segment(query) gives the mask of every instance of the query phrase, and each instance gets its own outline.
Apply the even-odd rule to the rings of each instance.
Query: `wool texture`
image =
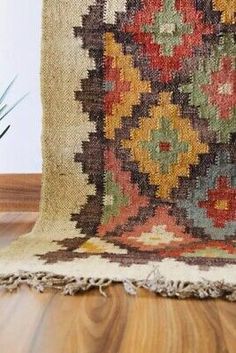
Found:
[[[57,288],[70,295],[96,287],[104,294],[103,289],[113,282],[122,282],[127,293],[135,294],[140,287],[167,296],[236,299],[236,143],[235,0],[44,0],[42,51],[42,98],[44,111],[43,126],[43,185],[39,218],[32,232],[21,237],[0,251],[0,284],[11,291],[24,282],[40,291],[46,288]]]

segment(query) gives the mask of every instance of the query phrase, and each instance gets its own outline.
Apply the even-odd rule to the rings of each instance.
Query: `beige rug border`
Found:
[[[73,153],[81,149],[82,141],[88,139],[88,135],[94,128],[87,115],[83,113],[81,105],[73,100],[73,91],[80,88],[80,79],[86,77],[87,70],[93,67],[93,61],[88,57],[88,53],[82,49],[80,40],[73,38],[72,26],[81,24],[81,14],[86,13],[88,6],[93,4],[95,0],[85,0],[81,3],[76,0],[44,0],[43,18],[41,83],[43,110],[43,131],[42,140],[43,162],[43,175],[39,218],[33,230],[30,234],[22,236],[7,249],[0,251],[0,285],[11,291],[24,283],[41,291],[47,288],[61,289],[66,294],[73,294],[96,287],[102,292],[102,288],[107,286],[114,282],[122,282],[126,291],[134,295],[139,287],[167,296],[209,298],[221,297],[231,300],[236,300],[236,291],[235,264],[220,269],[221,278],[217,272],[217,267],[212,267],[208,270],[202,270],[196,266],[188,265],[182,262],[172,260],[171,265],[162,261],[147,265],[145,273],[140,279],[140,272],[145,266],[141,265],[135,265],[121,271],[117,269],[106,278],[106,263],[100,257],[93,257],[96,278],[94,278],[92,269],[82,276],[82,262],[77,261],[72,267],[81,265],[80,271],[70,273],[71,263],[62,265],[44,266],[40,261],[30,257],[26,258],[20,251],[22,246],[33,252],[33,242],[43,245],[45,251],[55,250],[51,240],[61,240],[66,233],[68,237],[80,236],[70,219],[70,215],[72,208],[76,213],[86,201],[86,195],[94,193],[94,186],[87,183],[87,176],[83,175],[80,165],[73,162]],[[109,16],[108,21],[113,21],[116,10],[122,10],[124,0],[114,6],[114,0],[108,0]],[[19,271],[11,264],[13,253],[17,253],[16,260],[19,264]],[[166,272],[173,272],[178,266],[182,267],[170,278]],[[64,122],[64,132],[59,132],[62,118]],[[66,205],[62,201],[69,193],[70,197]],[[166,273],[162,272],[165,266]],[[69,144],[71,140],[73,145]],[[198,273],[196,277],[196,268]]]

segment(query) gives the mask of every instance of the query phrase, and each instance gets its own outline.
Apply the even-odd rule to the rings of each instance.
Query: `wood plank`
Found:
[[[0,247],[2,248],[8,246],[11,242],[19,237],[19,235],[24,234],[30,232],[33,226],[36,221],[38,216],[38,212],[14,212],[8,213],[0,212]]]
[[[23,287],[14,294],[10,294],[0,290],[0,353],[7,353],[99,353],[234,353],[236,344],[236,308],[234,304],[219,300],[181,300],[158,297],[141,289],[139,296],[134,297],[126,294],[121,285],[116,285],[107,289],[108,298],[103,298],[96,289],[74,297],[66,297],[52,291],[42,294],[38,294],[33,290]],[[22,232],[29,231],[33,223],[33,218],[37,214],[29,213],[6,213],[0,217],[0,224],[4,219],[4,226],[10,238],[15,238]],[[0,226],[0,246],[6,244],[3,235],[5,231]]]
[[[39,294],[24,287],[15,294],[0,293],[0,309],[1,313],[0,322],[0,345],[1,353],[7,353],[12,350],[16,353],[47,353],[62,352],[73,353],[77,352],[90,353],[127,353],[197,353],[201,352],[208,353],[232,353],[227,348],[224,335],[219,319],[214,301],[187,300],[183,301],[158,297],[144,292],[138,297],[131,297],[125,293],[119,284],[107,290],[108,298],[104,298],[94,291],[74,297],[67,297],[51,292]]]
[[[227,303],[227,306],[224,302],[220,301],[217,301],[217,307],[219,312],[220,322],[221,320],[222,331],[224,335],[227,349],[229,353],[235,353],[236,351],[236,307],[235,303]]]
[[[7,211],[38,211],[39,207],[40,194],[41,184],[41,174],[0,174],[0,212]]]

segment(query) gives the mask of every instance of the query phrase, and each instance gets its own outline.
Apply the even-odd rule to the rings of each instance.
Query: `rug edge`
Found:
[[[108,297],[104,289],[114,284],[118,283],[122,284],[125,292],[131,295],[136,296],[138,293],[138,289],[141,288],[159,295],[163,297],[183,299],[191,298],[206,299],[215,299],[220,298],[232,302],[236,301],[236,284],[228,283],[221,281],[212,281],[204,280],[196,282],[173,280],[168,280],[157,271],[150,274],[152,277],[145,280],[122,279],[94,278],[89,278],[59,275],[51,272],[32,272],[20,271],[17,273],[13,273],[4,275],[0,275],[0,289],[2,288],[9,292],[13,292],[23,285],[26,285],[40,293],[52,289],[62,293],[62,294],[71,296],[97,288],[102,296]]]

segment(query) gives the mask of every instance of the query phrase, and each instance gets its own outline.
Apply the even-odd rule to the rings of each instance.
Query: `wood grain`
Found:
[[[7,211],[38,211],[39,206],[41,183],[41,174],[0,174],[0,212]]]
[[[115,285],[107,289],[108,298],[102,297],[97,291],[93,290],[74,297],[66,297],[53,291],[41,294],[24,287],[12,295],[0,289],[0,353],[236,353],[236,305],[220,300],[181,300],[162,298],[141,289],[138,296],[132,297],[126,294],[121,285]],[[33,211],[37,209],[40,189],[40,175],[0,177],[0,193],[5,197],[0,202],[0,209],[18,210],[18,212],[10,212],[0,213],[0,247],[4,247],[17,238],[20,234],[29,232],[37,217],[37,212],[19,212],[29,210]]]
[[[73,297],[65,297],[59,293],[51,292],[40,294],[25,287],[12,294],[7,293],[3,290],[0,291],[0,353],[142,353],[235,353],[236,341],[236,305],[220,300],[181,300],[162,298],[150,293],[140,290],[138,297],[132,297],[126,294],[120,284],[107,289],[108,298],[104,298],[95,290]],[[38,213],[12,213],[0,213],[0,246],[4,246],[21,234],[30,231]]]

